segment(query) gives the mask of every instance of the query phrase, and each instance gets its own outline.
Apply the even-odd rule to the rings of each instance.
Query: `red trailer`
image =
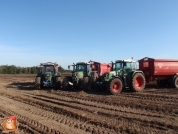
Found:
[[[155,59],[146,57],[138,61],[139,63],[139,70],[143,71],[143,72],[145,75],[146,82],[149,83],[151,81],[152,81],[156,80],[158,85],[161,86],[163,86],[170,85],[171,87],[178,88],[178,58],[177,60],[169,59]]]
[[[89,61],[92,62],[91,67],[92,72],[93,71],[97,71],[97,74],[100,76],[107,72],[110,72],[112,68],[112,65],[111,64],[101,63],[93,61]]]

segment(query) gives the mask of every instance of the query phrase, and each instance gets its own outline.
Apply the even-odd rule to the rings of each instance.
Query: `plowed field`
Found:
[[[35,75],[0,75],[0,118],[1,116],[0,124],[4,121],[2,119],[11,115],[15,115],[19,124],[19,133],[24,134],[39,134],[37,133],[46,134],[178,134],[178,90],[174,89],[159,88],[155,85],[146,88],[145,91],[136,93],[130,92],[123,92],[119,95],[114,96],[112,95],[108,95],[103,92],[96,92],[92,91],[87,93],[82,91],[68,91],[48,89],[36,90],[33,88],[35,77]],[[0,125],[0,133],[2,133],[3,129]]]

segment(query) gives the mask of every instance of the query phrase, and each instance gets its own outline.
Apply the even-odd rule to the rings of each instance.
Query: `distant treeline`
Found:
[[[38,70],[38,67],[37,66],[29,67],[21,67],[13,65],[1,65],[0,68],[0,74],[37,74]],[[70,72],[70,70],[66,70],[61,67],[58,68],[59,72],[63,73],[66,72]]]

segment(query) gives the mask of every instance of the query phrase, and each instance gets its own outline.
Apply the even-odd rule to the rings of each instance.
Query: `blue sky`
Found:
[[[128,59],[133,56],[136,61],[144,57],[159,58],[169,58],[178,59],[178,0],[0,0],[0,60],[0,65],[13,65],[25,67],[36,66],[43,62],[56,62],[66,69],[68,65],[81,61],[95,60],[95,61],[107,63],[120,59]]]

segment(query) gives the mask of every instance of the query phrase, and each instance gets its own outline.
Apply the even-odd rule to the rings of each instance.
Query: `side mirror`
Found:
[[[68,69],[70,69],[70,66],[68,66]]]
[[[126,66],[126,62],[125,63],[124,61],[123,66]]]

